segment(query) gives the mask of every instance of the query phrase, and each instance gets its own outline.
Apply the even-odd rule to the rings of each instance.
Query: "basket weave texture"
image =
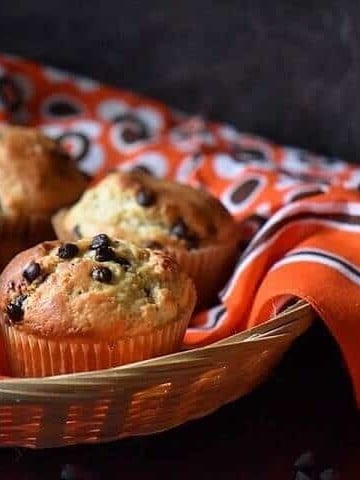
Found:
[[[170,429],[193,419],[205,416],[222,406],[250,392],[267,378],[294,340],[308,328],[314,317],[311,307],[302,301],[266,323],[208,346],[111,369],[93,372],[35,379],[12,379],[0,381],[0,445],[36,448],[58,447],[82,443],[98,443],[136,435],[146,435]]]

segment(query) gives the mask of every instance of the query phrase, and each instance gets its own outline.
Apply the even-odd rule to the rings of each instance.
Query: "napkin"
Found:
[[[92,176],[95,182],[112,169],[128,169],[140,164],[156,176],[167,177],[205,189],[220,199],[235,218],[243,232],[244,241],[231,277],[211,308],[196,315],[186,333],[184,343],[187,348],[202,346],[270,319],[295,299],[304,299],[312,305],[337,341],[348,366],[357,399],[360,405],[360,255],[360,169],[339,159],[320,156],[299,149],[277,145],[256,136],[239,132],[231,126],[212,122],[199,117],[192,117],[163,105],[159,102],[126,91],[110,88],[90,79],[31,62],[11,55],[0,55],[0,121],[36,126],[63,144],[75,158],[80,169]]]

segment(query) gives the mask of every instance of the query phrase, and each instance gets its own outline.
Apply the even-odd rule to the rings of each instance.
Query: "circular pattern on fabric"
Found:
[[[360,169],[358,168],[356,169],[354,169],[350,174],[347,180],[344,181],[344,184],[345,188],[351,189],[355,189],[360,190]]]
[[[164,119],[162,114],[157,110],[148,106],[142,106],[136,108],[132,110],[133,114],[142,121],[148,130],[151,135],[155,135],[163,129],[164,125]]]
[[[287,193],[284,199],[284,204],[287,204],[317,195],[325,193],[325,189],[318,186],[303,186],[294,189]]]
[[[113,125],[110,130],[110,138],[113,146],[121,152],[127,152],[138,148],[148,142],[156,133],[160,125],[156,118],[149,110],[145,109],[142,110],[138,109],[136,113],[131,111],[119,114],[112,118]]]
[[[164,120],[161,114],[157,111],[147,106],[132,108],[125,103],[116,99],[111,99],[100,103],[97,109],[98,116],[102,119],[113,124],[110,130],[110,140],[115,149],[121,152],[127,152],[135,150],[147,142],[159,132],[163,128]]]
[[[74,82],[78,88],[80,90],[84,92],[92,92],[100,88],[100,84],[98,82],[86,77],[78,76],[74,76],[73,79]]]
[[[239,163],[250,164],[259,164],[263,165],[268,164],[269,160],[265,152],[259,149],[246,147],[243,147],[239,145],[235,145],[232,150],[232,156],[235,162]]]
[[[266,152],[261,149],[244,147],[237,145],[233,145],[231,152],[222,152],[214,155],[213,163],[213,167],[217,175],[225,179],[232,179],[248,167],[258,167],[264,169],[272,169],[274,165],[269,158]]]
[[[34,85],[28,76],[23,75],[19,74],[13,74],[12,78],[19,89],[21,91],[23,99],[26,101],[30,100],[34,95],[35,88]]]
[[[58,125],[48,125],[42,129],[43,133],[57,140],[64,148],[76,161],[80,170],[89,175],[93,175],[97,173],[104,164],[105,158],[104,149],[98,142],[102,129],[98,122],[86,121],[78,121],[71,124],[68,128]]]
[[[92,141],[81,132],[72,131],[63,134],[58,137],[58,140],[76,161],[80,170],[89,175],[94,175],[102,166],[104,162],[104,155],[103,148],[99,144]]]
[[[197,118],[193,119],[189,119],[172,129],[169,134],[169,142],[177,149],[184,152],[191,152],[200,145],[212,146],[215,145],[215,137],[203,120]]]
[[[58,84],[66,82],[71,82],[78,87],[79,90],[85,92],[91,92],[99,88],[100,88],[100,84],[96,81],[89,78],[78,75],[75,75],[69,72],[64,71],[51,67],[43,67],[43,73],[46,78],[52,82],[50,83]]]
[[[345,163],[333,157],[327,157],[316,155],[306,151],[301,150],[298,152],[299,158],[299,162],[312,169],[325,169],[323,168],[329,169],[332,171],[342,171],[345,167]]]
[[[53,83],[62,83],[62,82],[70,80],[71,76],[72,75],[68,72],[64,70],[60,70],[56,68],[52,67],[43,67],[42,71],[45,77],[48,79]]]
[[[167,176],[169,168],[167,158],[163,154],[156,152],[149,152],[138,155],[134,160],[120,164],[119,167],[120,170],[129,171],[135,168],[142,168],[146,171],[155,176],[159,177],[163,177]]]
[[[243,210],[249,206],[258,196],[266,183],[265,177],[261,176],[255,176],[253,177],[249,177],[245,179],[240,183],[234,186],[232,185],[223,195],[223,200],[224,204],[230,212],[235,214]]]
[[[241,139],[241,135],[236,128],[230,125],[225,124],[218,127],[218,135],[224,140],[231,143],[237,142]]]
[[[260,185],[260,181],[256,178],[252,179],[249,179],[244,182],[236,187],[233,191],[230,197],[232,202],[235,204],[239,204],[243,203],[251,197],[258,189]]]
[[[282,167],[296,174],[300,172],[305,173],[310,173],[316,171],[322,171],[323,176],[327,176],[330,172],[335,173],[339,173],[346,169],[346,163],[333,157],[326,157],[315,155],[303,150],[299,150],[291,148],[286,148],[283,153],[283,158],[281,162]]]
[[[176,175],[176,180],[182,183],[186,183],[191,175],[199,166],[203,159],[203,155],[199,154],[194,154],[186,157],[180,164],[177,170]]]
[[[64,94],[56,94],[47,98],[42,104],[41,111],[44,116],[48,118],[55,119],[66,119],[74,117],[83,114],[85,110],[78,100],[74,99],[74,98]]]
[[[134,144],[145,141],[150,138],[150,133],[146,125],[142,120],[130,113],[125,113],[115,117],[112,121],[114,125],[111,129],[110,134],[113,145],[120,150],[126,149]]]
[[[270,202],[264,202],[262,203],[256,207],[255,213],[261,215],[269,216],[271,215],[272,205]]]
[[[69,151],[74,159],[79,162],[87,155],[90,149],[90,141],[88,137],[80,132],[74,131],[70,131],[60,135],[58,138],[59,143],[68,151]]]
[[[109,99],[104,101],[103,101],[98,104],[96,112],[98,117],[102,120],[109,122],[113,122],[116,117],[123,114],[127,113],[130,109],[127,103],[120,100],[114,99]]]
[[[231,179],[237,176],[240,172],[244,171],[245,167],[244,165],[240,163],[235,161],[231,155],[227,153],[218,153],[213,156],[213,167],[217,175],[222,178],[227,179]]]
[[[285,190],[292,186],[299,185],[300,181],[290,175],[285,174],[281,174],[277,176],[277,179],[274,185],[275,189],[281,191]]]
[[[0,104],[3,108],[11,113],[17,112],[22,106],[24,101],[22,92],[19,86],[11,76],[6,74],[0,77]]]

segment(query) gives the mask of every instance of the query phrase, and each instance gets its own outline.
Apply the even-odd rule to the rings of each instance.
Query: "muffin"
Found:
[[[95,186],[87,190],[78,202],[71,208],[62,210],[54,216],[53,223],[59,239],[72,240],[101,233],[131,241],[141,246],[158,250],[164,250],[175,256],[178,262],[193,279],[197,289],[200,306],[207,305],[224,283],[234,260],[239,242],[239,230],[232,217],[219,201],[204,191],[195,189],[186,185],[154,177],[141,171],[111,173]]]
[[[162,252],[138,247],[128,242],[112,240],[105,235],[98,235],[91,239],[83,239],[73,243],[45,242],[17,255],[4,270],[0,278],[0,322],[10,371],[13,376],[25,377],[44,376],[109,368],[173,352],[179,349],[196,300],[195,289],[191,280],[179,267],[175,260]]]
[[[51,223],[51,216],[57,210],[76,201],[87,186],[87,181],[84,175],[77,170],[75,162],[60,147],[55,141],[44,136],[37,130],[32,128],[5,126],[0,129],[0,235],[2,246],[0,253],[0,269],[19,251],[46,239],[55,238]]]

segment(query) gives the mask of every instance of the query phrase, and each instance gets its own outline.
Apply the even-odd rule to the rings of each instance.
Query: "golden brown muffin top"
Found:
[[[125,336],[130,336],[151,332],[155,329],[179,318],[179,316],[192,311],[196,297],[194,286],[188,276],[182,272],[174,259],[161,252],[151,251],[123,241],[114,241],[105,235],[98,235],[92,239],[84,239],[75,243],[45,242],[20,254],[9,264],[0,277],[0,318],[13,327],[29,334],[49,338],[65,338],[113,341]]]
[[[59,237],[68,239],[91,236],[101,231],[116,238],[124,238],[137,244],[151,248],[160,248],[167,247],[187,249],[194,249],[228,241],[234,233],[235,225],[232,217],[219,201],[204,191],[195,189],[189,186],[155,177],[140,171],[111,173],[95,186],[87,190],[76,204],[68,210],[59,213],[53,221]]]
[[[75,163],[65,151],[61,149],[57,142],[44,136],[37,130],[33,128],[6,126],[0,129],[0,210],[5,214],[49,214],[57,209],[70,204],[77,200],[86,187],[87,183],[84,175],[77,170]]]

